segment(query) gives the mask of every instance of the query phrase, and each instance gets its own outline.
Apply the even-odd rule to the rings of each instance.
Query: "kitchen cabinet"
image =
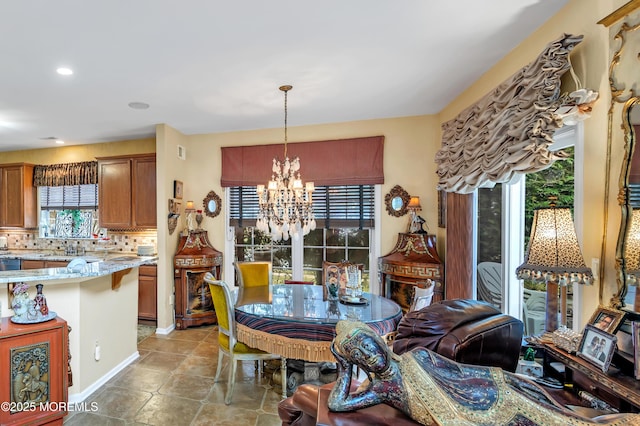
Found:
[[[98,158],[99,184],[99,226],[111,229],[156,228],[156,161],[155,154],[142,154],[131,156],[103,157]]]
[[[0,399],[5,405],[0,412],[0,425],[62,425],[67,409],[69,379],[68,372],[68,329],[66,321],[59,317],[42,323],[21,325],[12,323],[8,317],[0,318],[0,368],[3,372],[0,381]]]
[[[0,165],[0,227],[37,228],[37,188],[33,186],[33,165],[24,163]]]
[[[23,259],[21,262],[21,270],[34,269],[51,268],[66,267],[68,263],[67,261],[56,261],[34,260],[27,260]]]
[[[138,292],[138,317],[139,323],[143,323],[147,324],[152,322],[154,326],[157,320],[157,265],[141,265],[139,268],[139,275],[138,279],[139,283]]]

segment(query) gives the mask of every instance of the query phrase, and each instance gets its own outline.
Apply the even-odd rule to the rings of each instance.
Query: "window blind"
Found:
[[[337,186],[316,186],[313,195],[313,206],[317,227],[328,228],[332,227],[337,228],[351,227],[360,229],[374,227],[374,185],[341,185]],[[255,226],[258,210],[258,198],[255,187],[251,186],[230,187],[230,226]]]
[[[42,210],[84,209],[96,209],[98,205],[98,197],[97,184],[85,184],[83,185],[53,186],[46,186],[40,187],[40,204]]]

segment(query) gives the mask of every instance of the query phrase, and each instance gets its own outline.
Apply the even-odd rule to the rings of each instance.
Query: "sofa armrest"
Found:
[[[520,320],[505,314],[501,314],[478,321],[466,323],[452,330],[440,340],[436,352],[448,358],[464,364],[482,365],[499,367],[512,372],[516,369],[522,344],[523,324]]]

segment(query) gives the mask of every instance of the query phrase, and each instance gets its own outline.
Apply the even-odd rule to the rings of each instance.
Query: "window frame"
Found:
[[[379,226],[370,227],[369,244],[369,263],[370,285],[370,293],[380,295],[380,287],[377,264],[377,260],[380,256],[380,248],[381,234],[380,230],[382,202],[382,185],[378,184],[373,185],[373,222]],[[230,224],[230,194],[231,192],[229,188],[223,188],[224,203],[225,233],[225,253],[235,253],[235,227]],[[297,238],[291,238],[292,250],[291,258],[292,256],[293,279],[301,279],[303,267],[303,257],[304,249],[303,238],[299,237]],[[234,256],[225,256],[223,261],[224,265],[223,274],[225,280],[228,284],[233,286],[235,282],[235,271],[233,266]]]

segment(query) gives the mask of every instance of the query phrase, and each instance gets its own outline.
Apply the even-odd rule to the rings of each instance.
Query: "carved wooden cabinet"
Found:
[[[104,157],[98,158],[99,186],[99,198],[100,202],[99,217],[100,226],[113,229],[124,228],[155,228],[157,224],[156,213],[156,159],[155,154],[141,154],[133,156]]]
[[[66,321],[60,318],[36,324],[14,324],[6,317],[0,320],[0,368],[3,373],[0,377],[0,399],[5,405],[0,412],[0,425],[63,425],[63,417],[67,414],[66,404],[68,399],[68,329]]]
[[[399,304],[405,313],[409,308],[412,300],[415,287],[426,287],[428,280],[433,280],[434,290],[433,302],[442,301],[444,293],[444,265],[436,251],[436,236],[423,233],[400,233],[395,246],[391,252],[378,259],[378,267],[380,275],[381,294]]]
[[[207,231],[199,229],[189,232],[188,236],[181,236],[178,245],[178,249],[174,258],[175,300],[175,320],[177,329],[186,329],[187,327],[208,324],[215,324],[217,320],[210,293],[209,286],[204,280],[205,273],[210,272],[217,278],[221,278],[222,253],[215,249],[208,240]]]
[[[17,163],[15,164],[6,164],[0,165],[0,227],[9,227],[32,228],[37,227],[37,188],[33,186],[33,164]]]

